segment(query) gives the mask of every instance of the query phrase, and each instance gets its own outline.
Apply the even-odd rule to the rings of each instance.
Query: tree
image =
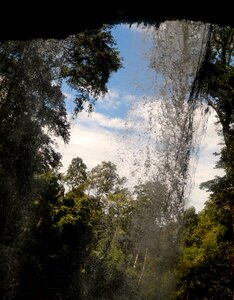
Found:
[[[204,209],[197,215],[193,208],[186,210],[184,215],[185,231],[185,244],[183,254],[177,269],[178,270],[177,279],[178,284],[175,299],[228,299],[232,300],[232,265],[231,263],[232,251],[229,239],[230,230],[226,224],[231,224],[231,213],[223,207],[218,207],[212,196],[206,204]]]
[[[134,285],[134,274],[128,274],[127,270],[129,263],[129,242],[128,229],[130,220],[130,216],[134,208],[133,200],[129,191],[123,187],[125,180],[118,175],[116,165],[110,162],[103,162],[91,170],[88,175],[88,181],[89,185],[87,191],[91,195],[100,201],[102,210],[101,225],[98,232],[99,240],[97,246],[91,254],[87,263],[83,277],[82,283],[83,299],[127,299],[131,298],[138,299],[137,291]]]
[[[97,200],[84,194],[81,196],[77,196],[76,190],[71,191],[64,195],[64,188],[60,183],[59,174],[45,174],[43,179],[46,183],[40,198],[35,201],[34,206],[35,213],[33,225],[25,244],[20,251],[23,255],[18,298],[27,299],[82,299],[80,295],[80,281],[84,270],[85,264],[97,242],[97,234],[100,221],[101,211]]]
[[[1,132],[1,157],[5,157],[1,164],[4,170],[9,169],[10,174],[18,168],[22,174],[21,163],[26,171],[40,172],[39,166],[44,168],[53,163],[54,152],[52,148],[53,142],[49,133],[61,137],[67,143],[69,139],[69,125],[66,118],[66,112],[64,98],[61,88],[63,78],[79,94],[75,111],[81,111],[84,107],[84,102],[92,101],[88,96],[97,97],[108,91],[106,84],[111,73],[117,70],[121,66],[117,51],[114,47],[115,43],[110,32],[110,28],[106,27],[100,30],[88,31],[72,36],[64,41],[53,41],[7,42],[1,44],[0,53],[1,66],[0,73],[0,93],[1,97],[0,108]],[[19,162],[19,156],[24,155],[23,162]],[[34,165],[27,166],[33,159]],[[40,162],[34,167],[36,161]],[[12,156],[8,158],[10,152]],[[22,176],[17,176],[23,180]]]
[[[66,144],[69,140],[69,126],[62,87],[64,81],[77,91],[78,95],[75,111],[81,111],[84,107],[82,103],[90,101],[91,108],[93,100],[107,91],[106,84],[111,73],[117,71],[121,64],[118,52],[115,48],[115,43],[110,32],[110,28],[105,28],[75,35],[64,41],[46,40],[35,40],[22,42],[16,41],[8,41],[0,44],[0,175],[1,243],[0,247],[1,257],[6,263],[1,263],[3,267],[2,274],[5,281],[3,287],[6,296],[16,290],[18,280],[17,275],[20,264],[19,251],[26,239],[25,232],[29,230],[33,212],[32,205],[34,199],[38,197],[43,188],[38,180],[40,175],[58,166],[61,155],[54,150],[55,141],[56,137],[62,138]],[[13,275],[9,270],[15,270]]]
[[[40,41],[32,42],[8,42],[1,44],[0,51],[1,60],[0,105],[0,181],[1,235],[1,258],[10,264],[3,269],[4,287],[10,290],[14,290],[17,280],[17,273],[9,275],[7,270],[19,268],[18,250],[25,241],[25,230],[29,225],[32,213],[31,209],[33,194],[38,193],[39,186],[35,179],[35,175],[49,170],[58,164],[60,156],[53,148],[54,142],[50,134],[61,137],[67,142],[69,138],[69,125],[66,119],[66,113],[64,105],[64,97],[58,86],[51,84],[54,78],[53,74],[54,60],[52,55],[43,56],[48,49],[45,44],[44,53]]]
[[[87,174],[86,172],[87,166],[86,166],[81,158],[77,157],[72,159],[71,163],[68,168],[65,179],[67,183],[71,188],[71,189],[80,188],[86,182],[87,178]]]
[[[62,76],[71,87],[77,89],[77,95],[75,99],[75,113],[81,111],[85,108],[85,104],[88,103],[89,109],[92,112],[94,100],[101,95],[105,94],[107,92],[107,88],[106,84],[112,72],[116,72],[121,66],[119,55],[119,51],[115,48],[116,44],[111,34],[111,26],[104,26],[103,28],[89,31],[87,30],[81,33],[72,36],[65,41],[64,64],[61,71]]]
[[[117,172],[117,166],[110,161],[106,162],[105,161],[93,168],[88,175],[89,185],[90,190],[97,196],[100,197],[104,197],[109,194],[112,193],[117,193],[121,188],[126,179],[124,178],[120,178],[120,177]]]
[[[206,55],[194,82],[190,97],[195,97],[200,98],[208,103],[208,105],[217,113],[218,121],[222,127],[222,134],[224,138],[225,146],[222,152],[222,157],[225,169],[229,176],[233,176],[234,165],[233,158],[233,150],[234,132],[233,128],[234,120],[234,91],[233,87],[234,77],[234,64],[233,60],[234,50],[234,31],[232,28],[228,27],[221,28],[213,24],[210,28],[210,37],[208,42]]]
[[[223,216],[220,220],[220,226],[225,226],[225,231],[229,233],[220,240],[221,246],[223,241],[227,242],[226,248],[229,253],[233,247],[234,229],[233,189],[234,169],[234,130],[234,91],[233,87],[234,73],[234,65],[233,61],[234,47],[234,32],[232,28],[228,27],[219,27],[215,25],[210,25],[210,33],[207,45],[207,51],[193,85],[191,96],[207,102],[210,107],[216,112],[218,121],[221,125],[222,134],[224,139],[224,146],[221,152],[221,156],[218,165],[223,167],[226,173],[224,177],[215,179],[203,185],[205,187],[209,189],[212,193],[210,198],[213,205],[221,212]],[[223,267],[219,272],[224,272],[233,265],[233,258],[227,253],[227,260]],[[229,277],[232,277],[233,271],[229,270]],[[225,290],[226,285],[224,281],[223,286]],[[232,291],[232,298],[234,294],[234,291]],[[228,278],[224,278],[229,282]],[[228,240],[225,239],[228,235]]]

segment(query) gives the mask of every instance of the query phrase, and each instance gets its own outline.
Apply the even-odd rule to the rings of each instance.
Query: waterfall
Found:
[[[191,88],[197,72],[205,54],[209,31],[209,25],[201,23],[182,21],[166,21],[158,29],[150,30],[148,34],[152,37],[153,45],[148,55],[149,59],[149,67],[155,71],[155,75],[153,79],[154,95],[142,97],[140,101],[135,103],[130,111],[126,122],[127,132],[124,138],[128,141],[129,148],[132,152],[128,154],[132,163],[131,173],[138,185],[151,182],[156,188],[148,187],[152,189],[155,200],[155,211],[151,223],[146,219],[147,225],[153,227],[156,223],[160,230],[152,230],[151,246],[142,238],[136,249],[142,248],[142,257],[146,248],[149,258],[152,252],[157,253],[161,267],[154,265],[156,274],[155,285],[157,285],[155,299],[169,299],[173,289],[176,275],[170,271],[176,263],[182,247],[183,227],[182,213],[189,199],[193,176],[199,150],[199,144],[205,132],[208,114],[206,104],[190,99]],[[139,281],[144,285],[143,269],[147,268],[147,261],[144,262]],[[164,186],[164,192],[160,200],[158,188]],[[156,242],[158,247],[153,246]]]

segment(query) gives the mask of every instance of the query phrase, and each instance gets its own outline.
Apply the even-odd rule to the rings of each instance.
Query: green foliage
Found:
[[[87,174],[86,172],[87,166],[86,166],[81,158],[77,157],[78,158],[73,158],[70,165],[69,166],[66,175],[66,181],[67,183],[72,189],[81,187],[82,184],[83,186],[87,179]]]
[[[79,289],[77,286],[73,286],[73,282],[79,283],[78,279],[82,268],[96,242],[96,236],[95,231],[99,222],[100,212],[98,204],[95,199],[84,196],[78,199],[72,191],[63,196],[64,190],[60,185],[56,176],[49,176],[43,193],[39,200],[35,202],[35,217],[33,226],[30,233],[30,237],[22,250],[23,255],[23,267],[21,273],[20,296],[24,299],[39,299],[41,296],[49,299],[78,299]],[[75,297],[74,293],[78,294]]]
[[[234,29],[227,27],[223,27],[221,28],[215,25],[212,25],[210,35],[206,56],[194,83],[191,95],[204,99],[215,111],[218,117],[218,122],[220,122],[225,143],[225,147],[222,151],[222,163],[228,175],[233,176],[234,164],[233,158],[234,144],[234,91],[233,87],[234,79],[234,62],[233,58],[234,52]]]
[[[41,41],[34,41],[30,42],[7,42],[1,45],[0,50],[1,59],[4,61],[4,65],[0,72],[1,79],[0,86],[0,90],[1,100],[0,105],[1,135],[0,157],[2,158],[1,165],[4,171],[16,175],[22,184],[28,184],[27,181],[32,172],[43,172],[47,170],[48,166],[54,167],[60,156],[52,149],[53,141],[50,136],[45,131],[45,126],[52,134],[63,137],[64,141],[68,141],[69,137],[69,125],[66,119],[66,113],[64,105],[64,97],[59,87],[53,84],[54,76],[53,68],[56,66],[57,62],[52,55],[45,56],[46,51],[50,49],[50,45],[46,45],[43,51]]]
[[[89,187],[92,192],[97,196],[99,197],[103,197],[111,193],[115,193],[119,191],[120,190],[120,186],[124,184],[125,178],[120,178],[117,172],[117,168],[116,165],[109,161],[107,162],[103,162],[92,169],[88,175]]]
[[[3,169],[13,173],[20,169],[24,173],[44,170],[50,165],[54,166],[54,161],[59,159],[52,147],[54,143],[49,133],[62,137],[66,143],[69,139],[69,126],[67,119],[64,98],[61,88],[62,80],[65,79],[79,94],[77,101],[76,111],[81,111],[84,107],[84,103],[90,100],[90,96],[97,97],[107,91],[106,84],[112,72],[116,71],[120,66],[119,52],[114,48],[115,43],[111,35],[110,28],[105,28],[97,30],[84,32],[71,37],[64,41],[44,41],[40,40],[24,42],[5,42],[0,45],[0,59],[1,63],[0,74],[0,94],[1,98],[0,109],[1,130],[0,135],[1,139],[0,156],[5,158],[1,163]],[[21,176],[22,182],[27,181]]]
[[[92,252],[82,274],[82,299],[117,299],[138,299],[138,293],[134,285],[138,279],[134,274],[126,272],[129,265],[129,242],[128,229],[130,216],[134,207],[132,198],[128,190],[123,187],[125,180],[120,178],[117,172],[116,165],[110,162],[103,162],[95,167],[89,172],[88,181],[89,183],[88,192],[92,192],[101,202],[102,211],[101,224],[98,231],[99,240],[97,246]]]
[[[0,189],[0,251],[1,281],[4,282],[0,288],[5,294],[6,299],[16,293],[19,280],[18,276],[22,261],[21,250],[29,237],[30,228],[34,218],[34,199],[40,199],[44,184],[39,176],[50,171],[59,166],[61,155],[55,151],[56,137],[60,138],[67,143],[70,135],[64,96],[62,90],[62,84],[65,82],[78,92],[75,111],[81,111],[84,107],[84,102],[89,102],[92,107],[93,97],[97,97],[107,92],[106,85],[110,75],[120,67],[120,58],[109,28],[105,28],[79,34],[62,41],[51,40],[11,41],[0,43]],[[60,224],[77,223],[77,220],[73,218],[73,212],[67,212]],[[75,175],[69,174],[72,176],[70,184],[78,184],[73,181]],[[81,197],[84,191],[79,191]]]
[[[133,283],[136,279],[133,274],[126,272],[129,257],[127,231],[129,217],[133,209],[132,200],[128,191],[119,185],[113,186],[110,192],[105,194],[106,201],[104,206],[97,197],[86,195],[87,181],[81,184],[82,188],[75,186],[68,193],[64,194],[64,186],[60,183],[64,181],[64,177],[54,171],[42,175],[37,178],[43,188],[43,192],[33,204],[34,214],[26,242],[20,249],[20,254],[22,258],[16,297],[26,299],[109,299],[127,299],[133,297],[137,299],[138,295]],[[79,157],[71,161],[71,166],[86,166]],[[114,167],[115,177],[119,178],[115,165],[110,163],[108,165]]]
[[[233,250],[233,224],[234,220],[233,211],[233,201],[234,191],[233,187],[234,169],[234,133],[233,128],[234,124],[234,91],[233,87],[234,71],[233,59],[234,47],[234,32],[232,28],[227,27],[220,28],[212,24],[211,29],[206,56],[194,84],[192,94],[194,97],[194,90],[196,95],[207,101],[208,105],[214,109],[221,125],[225,144],[222,150],[220,160],[218,165],[224,168],[226,172],[225,176],[216,178],[202,184],[201,187],[206,189],[211,192],[209,200],[206,204],[204,209],[197,217],[193,218],[197,222],[190,223],[191,219],[187,220],[187,216],[185,214],[185,225],[191,224],[186,228],[185,239],[185,248],[180,267],[180,278],[177,299],[233,299],[233,259],[234,255]]]
[[[69,125],[66,119],[66,112],[64,106],[64,96],[58,87],[52,84],[54,77],[53,68],[57,63],[52,54],[48,50],[48,55],[44,56],[49,47],[46,43],[43,50],[40,40],[30,42],[5,42],[0,45],[0,58],[1,62],[0,75],[0,185],[0,199],[1,223],[0,242],[1,260],[0,265],[4,266],[3,261],[9,261],[2,271],[4,282],[4,293],[8,294],[11,289],[11,281],[15,282],[14,287],[17,286],[20,263],[19,251],[27,237],[28,226],[30,226],[29,219],[33,216],[32,200],[38,192],[40,183],[35,180],[35,174],[46,172],[59,164],[60,154],[55,151],[52,135],[59,136],[66,142],[69,137]],[[13,274],[8,272],[9,269],[18,270]],[[9,257],[8,253],[14,253],[13,257]]]
[[[65,46],[65,63],[62,69],[62,77],[66,79],[67,83],[73,88],[77,89],[77,95],[75,101],[76,106],[75,111],[76,113],[83,110],[85,102],[89,104],[89,110],[92,111],[93,107],[93,102],[97,97],[102,95],[107,92],[106,84],[112,72],[116,72],[121,66],[119,55],[119,52],[115,49],[116,44],[111,34],[111,26],[104,26],[103,28],[89,31],[85,31],[69,38]]]
[[[226,222],[230,224],[231,220],[231,215],[224,210],[226,209],[217,208],[213,201],[208,201],[204,210],[197,215],[195,214],[193,209],[187,210],[184,215],[186,228],[185,235],[185,246],[183,255],[180,262],[178,270],[179,282],[177,292],[176,299],[232,299],[231,259],[232,255],[232,248],[227,235],[227,228],[224,223],[222,225],[222,220],[226,219]]]

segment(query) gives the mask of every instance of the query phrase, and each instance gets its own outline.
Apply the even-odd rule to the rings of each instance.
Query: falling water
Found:
[[[205,131],[207,118],[206,105],[193,101],[190,97],[191,87],[205,53],[208,38],[209,28],[207,24],[183,21],[164,22],[157,30],[150,30],[153,46],[149,55],[150,67],[156,72],[153,83],[155,92],[154,96],[144,97],[131,108],[126,125],[128,129],[125,137],[132,152],[127,154],[131,157],[132,166],[131,171],[136,183],[145,185],[151,182],[151,186],[147,186],[153,190],[152,201],[155,201],[155,213],[144,220],[148,227],[147,232],[151,232],[150,241],[138,236],[140,242],[136,243],[136,258],[140,251],[144,262],[143,267],[139,273],[139,287],[147,286],[147,281],[153,281],[154,288],[149,299],[170,299],[173,292],[175,276],[171,271],[178,258],[182,243],[183,222],[181,218],[185,205],[189,198],[192,182],[191,168],[195,166],[197,156],[199,149],[199,143]],[[158,256],[158,262],[148,267],[155,268],[155,278],[147,278],[147,259],[150,255]],[[156,188],[151,187],[164,187],[164,195]],[[140,223],[139,215],[134,223]]]
[[[170,202],[177,201],[179,206],[184,207],[185,201],[189,196],[190,189],[188,182],[190,177],[189,170],[189,163],[196,158],[199,148],[199,143],[205,131],[207,115],[205,104],[195,102],[189,99],[192,84],[200,64],[204,55],[209,27],[202,23],[179,21],[168,22],[162,24],[158,30],[150,30],[152,37],[154,43],[149,55],[150,67],[154,70],[156,75],[153,80],[155,95],[142,97],[142,99],[134,104],[128,115],[126,123],[126,132],[124,138],[128,140],[128,155],[131,156],[132,165],[131,170],[133,175],[141,182],[156,178],[168,184],[169,190],[175,190],[171,194]]]

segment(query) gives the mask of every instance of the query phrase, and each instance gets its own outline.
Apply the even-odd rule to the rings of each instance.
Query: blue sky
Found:
[[[99,101],[96,105],[95,111],[113,117],[125,118],[127,115],[131,101],[132,96],[139,98],[143,96],[147,91],[147,95],[152,94],[152,87],[149,79],[152,72],[148,67],[148,62],[145,57],[147,50],[150,47],[151,43],[150,39],[143,38],[141,26],[140,28],[135,25],[130,29],[128,25],[115,26],[112,31],[113,36],[117,43],[118,50],[120,51],[120,55],[123,59],[123,67],[118,72],[113,74],[109,80],[108,87],[112,96],[112,101],[116,99],[115,105],[108,104],[109,99],[105,102],[104,106],[102,101]]]
[[[102,161],[110,160],[116,164],[121,175],[133,179],[130,171],[135,167],[142,168],[141,161],[143,162],[145,158],[145,141],[137,137],[137,130],[141,130],[141,120],[147,120],[147,112],[142,109],[142,104],[138,101],[145,95],[153,95],[153,71],[148,68],[148,64],[147,53],[151,44],[151,40],[143,29],[134,25],[131,29],[126,25],[116,26],[113,30],[113,35],[117,42],[117,46],[123,59],[123,67],[116,73],[112,75],[107,86],[109,91],[105,97],[97,101],[94,112],[90,117],[84,112],[80,113],[77,119],[71,121],[71,140],[68,146],[60,143],[59,149],[63,156],[63,170],[66,170],[72,158],[79,156],[83,159],[89,169],[95,166]],[[208,194],[198,188],[201,182],[211,179],[218,173],[217,170],[213,169],[216,158],[211,154],[220,149],[217,145],[220,140],[215,131],[214,122],[214,117],[212,114],[207,126],[207,134],[201,145],[200,158],[197,165],[196,173],[192,174],[194,185],[191,196],[190,204],[195,206],[199,210],[202,208]],[[71,92],[68,88],[63,91],[67,97],[67,105],[72,107],[71,100]],[[139,162],[139,165],[133,166]]]
[[[104,99],[99,99],[95,106],[95,111],[110,117],[114,117],[125,118],[129,110],[132,95],[137,98],[141,97],[147,93],[148,95],[153,93],[151,78],[153,71],[148,66],[148,62],[145,56],[147,54],[147,50],[151,45],[151,40],[142,35],[142,28],[135,25],[133,25],[130,29],[128,25],[116,26],[112,28],[112,34],[117,43],[118,50],[122,59],[123,66],[117,73],[113,73],[109,80],[108,85],[109,92]],[[65,84],[63,88],[66,95],[70,95],[69,100],[73,93]],[[67,101],[68,110],[71,111],[73,106],[71,102],[72,101]]]

